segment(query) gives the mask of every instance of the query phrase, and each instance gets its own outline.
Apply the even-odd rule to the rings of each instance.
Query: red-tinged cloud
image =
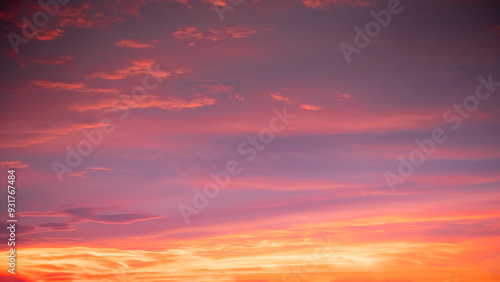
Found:
[[[210,4],[220,6],[224,6],[228,5],[227,0],[204,0],[201,2],[208,4]]]
[[[0,275],[0,279],[1,281],[10,282],[31,282],[35,280],[24,279],[23,277],[22,277],[16,274],[17,275]]]
[[[51,81],[41,80],[36,80],[32,82],[33,85],[47,89],[50,89],[60,91],[65,90],[79,92],[89,93],[93,93],[112,94],[119,93],[119,91],[115,89],[101,88],[89,88],[83,83],[67,83]]]
[[[153,99],[146,103],[145,103],[143,107],[156,107],[162,109],[174,111],[179,111],[188,108],[195,108],[214,105],[216,104],[216,100],[212,98],[208,97],[203,97],[195,99],[190,100],[172,99],[163,100],[161,99]]]
[[[136,49],[147,48],[154,48],[154,46],[150,44],[144,43],[142,43],[136,40],[130,39],[125,39],[121,41],[115,43],[115,46],[123,48],[132,48]]]
[[[169,72],[161,70],[161,66],[150,59],[144,59],[142,60],[133,60],[131,66],[111,72],[97,72],[90,75],[89,77],[94,78],[99,78],[109,80],[119,80],[124,79],[132,75],[143,74],[148,74],[156,77],[163,78],[168,78],[190,73],[188,69],[180,68]]]
[[[56,65],[61,66],[68,65],[72,65],[74,61],[74,56],[53,56],[55,57],[47,56],[43,56],[35,57],[24,59],[20,59],[16,56],[13,58],[18,62],[20,66],[27,66],[28,64],[35,63],[45,65]]]
[[[110,111],[136,109],[157,108],[164,110],[175,111],[180,111],[184,109],[201,107],[215,105],[217,101],[213,98],[209,97],[203,97],[191,99],[149,96],[142,101],[138,102],[122,103],[118,100],[110,98],[111,99],[105,99],[95,103],[82,103],[74,104],[70,109],[75,111],[82,112],[92,110],[99,110]]]
[[[172,33],[172,36],[177,39],[180,40],[203,39],[206,37],[200,32],[198,32],[198,29],[194,27],[186,27],[182,30],[176,31]]]
[[[91,170],[107,171],[129,171],[127,170],[120,170],[108,168],[102,167],[90,167],[86,169]]]
[[[89,178],[86,175],[86,171],[81,171],[79,172],[69,173],[68,176],[76,177],[85,178]]]
[[[64,36],[64,32],[63,30],[59,28],[54,28],[56,29],[40,29],[37,33],[35,37],[33,39],[44,41],[53,40],[61,37]]]
[[[184,109],[201,107],[215,105],[217,101],[213,98],[207,97],[203,97],[189,100],[185,99],[173,98],[168,98],[150,97],[150,98],[143,101],[144,102],[139,102],[134,105],[133,108],[157,108],[165,110],[174,111],[180,111]]]
[[[175,39],[180,40],[190,40],[197,39],[199,40],[204,39],[209,40],[218,41],[229,38],[236,38],[234,39],[243,38],[247,38],[256,33],[257,33],[257,30],[246,27],[224,27],[221,29],[209,29],[207,33],[200,32],[198,28],[194,27],[184,27],[183,29],[173,32],[172,35]]]
[[[19,169],[26,168],[29,166],[28,164],[24,163],[21,161],[0,161],[0,168],[5,168],[9,169],[11,168],[15,168]]]
[[[319,9],[327,9],[335,5],[343,4],[347,5],[351,5],[365,7],[370,5],[371,4],[367,1],[359,0],[302,0],[303,5],[310,8]]]
[[[79,124],[62,125],[45,129],[33,129],[19,128],[15,131],[8,132],[10,134],[5,134],[3,138],[0,138],[0,148],[4,148],[25,147],[30,146],[35,144],[44,143],[51,141],[59,137],[73,133],[78,132],[84,129],[98,128],[104,125],[99,122],[95,123]]]
[[[16,16],[18,13],[22,8],[23,4],[19,1],[10,1],[10,9],[2,8],[0,11],[0,20],[5,22],[14,23],[17,21]]]
[[[299,106],[301,107],[300,108],[305,110],[314,111],[319,111],[323,109],[324,108],[320,106],[316,106],[307,104],[303,104]]]

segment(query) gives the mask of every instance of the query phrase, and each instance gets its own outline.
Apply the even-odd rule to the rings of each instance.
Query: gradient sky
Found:
[[[32,37],[14,49],[7,34],[22,36],[23,16],[32,22],[34,13],[44,10],[34,1],[3,1],[0,5],[0,73],[0,169],[17,168],[17,273],[14,279],[3,265],[1,281],[216,281],[269,282],[288,281],[337,282],[500,281],[500,87],[454,130],[442,114],[475,93],[479,75],[500,82],[500,2],[495,0],[401,0],[402,11],[348,63],[338,45],[342,42],[354,45],[355,28],[374,20],[369,11],[387,9],[387,0],[244,0],[220,19],[211,0],[72,0],[60,7]],[[243,170],[187,224],[178,208],[181,203],[192,205],[193,188],[201,189],[211,180],[209,173],[224,170],[231,159],[238,162]],[[413,174],[391,190],[383,174],[398,171],[398,156],[406,157],[417,148],[413,140],[430,138],[434,128],[443,128],[448,136]],[[276,112],[284,109],[295,117],[250,162],[238,152],[238,145],[268,127]],[[59,181],[52,163],[66,164],[67,147],[74,149],[86,138],[82,131],[98,130],[105,118],[114,129]],[[161,81],[137,101],[131,100],[131,93],[151,74]],[[1,249],[6,254],[6,201],[1,200]],[[316,264],[313,270],[302,265]]]

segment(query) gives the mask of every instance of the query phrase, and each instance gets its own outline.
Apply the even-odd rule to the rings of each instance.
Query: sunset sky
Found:
[[[3,0],[0,6],[0,100],[0,166],[6,187],[8,169],[16,169],[16,275],[7,272],[7,187],[0,194],[0,246],[4,259],[0,281],[106,281],[371,282],[455,282],[500,281],[500,2],[496,0],[237,0],[41,0],[51,5],[43,7],[36,1]],[[359,35],[370,21],[380,28],[375,36]],[[383,27],[375,21],[374,14],[391,16]],[[349,45],[352,53],[346,56],[341,47]],[[417,144],[427,142],[428,153]]]

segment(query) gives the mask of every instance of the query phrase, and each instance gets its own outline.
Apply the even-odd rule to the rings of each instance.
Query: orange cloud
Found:
[[[93,103],[89,104],[76,104],[70,107],[70,109],[81,112],[89,110],[102,110],[111,111],[113,106],[121,109],[132,108],[152,108],[156,107],[164,110],[175,111],[180,111],[187,108],[195,108],[199,107],[215,105],[217,100],[209,97],[204,97],[188,100],[190,99],[170,98],[163,98],[152,96],[148,96],[145,100],[140,102],[136,102],[132,105],[124,104],[115,105],[115,99],[105,99],[98,102]]]
[[[83,129],[97,128],[103,125],[100,123],[94,123],[90,124],[74,124],[41,130],[19,130],[15,131],[11,130],[6,134],[9,138],[0,139],[0,148],[25,147],[32,145],[41,143],[45,143],[61,136],[80,131]]]
[[[48,89],[61,90],[67,90],[80,92],[91,93],[105,93],[109,94],[114,93],[119,93],[119,91],[115,89],[99,88],[87,88],[84,83],[67,83],[50,81],[42,80],[36,80],[32,82],[34,85]]]
[[[81,5],[73,6],[67,6],[63,9],[61,9],[57,15],[59,20],[58,25],[62,27],[63,26],[73,26],[79,28],[91,28],[89,29],[105,28],[114,23],[123,21],[123,19],[116,15],[108,16],[106,12],[101,11],[91,12],[90,9],[90,2],[85,2]]]
[[[320,106],[316,106],[307,104],[302,104],[300,107],[301,109],[313,111],[318,111],[324,109]]]
[[[69,83],[57,82],[42,80],[36,80],[32,82],[34,85],[49,89],[64,90],[77,90],[83,88],[85,85],[82,83]]]
[[[153,60],[149,59],[145,59],[141,60],[133,60],[131,66],[111,72],[112,73],[102,72],[97,72],[90,75],[89,77],[94,78],[99,78],[109,80],[115,80],[124,79],[129,76],[139,74],[150,74],[162,78],[167,78],[188,73],[191,71],[184,69],[179,69],[169,72],[158,70],[157,69]]]
[[[45,41],[56,39],[63,36],[64,35],[64,31],[58,28],[54,28],[56,29],[47,30],[49,29],[39,29],[34,39],[38,40]]]
[[[224,6],[228,5],[227,0],[203,0],[202,2],[207,4],[211,4],[219,6]]]
[[[292,104],[291,100],[290,99],[290,98],[280,95],[282,94],[276,93],[271,93],[271,97],[276,100],[279,101],[283,102],[287,104]]]
[[[180,40],[200,39],[204,39],[205,36],[201,32],[197,32],[198,29],[194,27],[186,27],[182,30],[180,30],[172,33],[172,36],[177,39]]]
[[[302,104],[297,100],[295,99],[293,100],[278,93],[271,93],[271,97],[276,100],[279,101],[280,101],[286,104],[293,104],[298,105],[300,109],[314,111],[318,111],[323,109],[323,107],[306,104]]]
[[[21,161],[0,161],[0,168],[15,168],[20,169],[28,167],[29,165],[24,163]]]
[[[150,44],[142,43],[136,40],[132,39],[125,39],[121,41],[115,43],[115,46],[123,48],[133,48],[137,49],[144,48],[154,48],[154,46]]]
[[[79,172],[70,173],[67,175],[75,177],[88,178],[85,174],[86,174],[86,171],[83,171]]]

